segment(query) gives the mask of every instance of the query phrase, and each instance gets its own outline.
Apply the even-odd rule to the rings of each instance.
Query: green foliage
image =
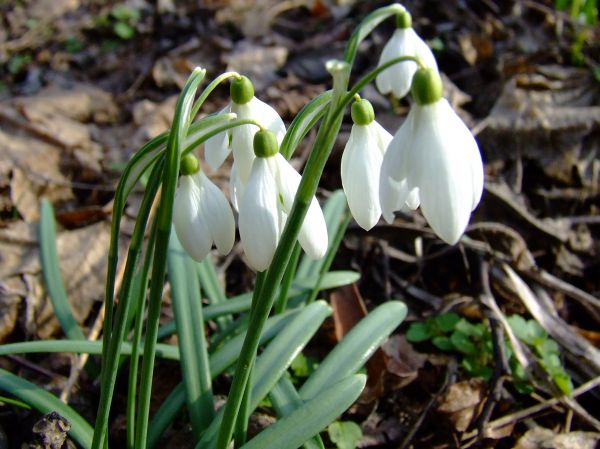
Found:
[[[355,449],[362,436],[362,430],[357,424],[351,421],[334,421],[328,428],[328,435],[332,442],[336,444],[338,449]]]
[[[560,11],[567,11],[575,23],[574,28],[574,35],[570,50],[571,62],[576,65],[583,66],[585,62],[584,50],[586,45],[589,44],[594,35],[594,28],[598,22],[598,9],[597,0],[555,0],[555,8]]]
[[[96,28],[109,30],[116,37],[121,40],[128,40],[134,37],[136,32],[136,26],[141,18],[140,10],[125,4],[115,4],[108,14],[95,17],[94,24]],[[117,43],[109,39],[106,41],[111,42],[109,50]],[[106,48],[108,44],[104,42],[102,47]]]
[[[27,54],[16,54],[10,58],[7,64],[7,68],[8,72],[12,75],[17,75],[22,72],[29,63],[31,63],[32,59],[31,55]]]
[[[472,323],[454,313],[444,313],[421,322],[412,323],[406,334],[407,339],[412,342],[420,342],[429,341],[440,350],[457,352],[462,355],[461,366],[469,375],[489,380],[493,372],[493,347],[489,325],[485,322]],[[532,349],[540,364],[546,371],[560,390],[566,394],[570,393],[573,387],[569,375],[565,370],[560,359],[560,352],[558,344],[550,338],[543,328],[534,320],[526,320],[517,314],[508,318],[509,323],[517,338]],[[505,344],[515,388],[522,393],[531,393],[533,389],[525,372],[516,359],[509,344]]]

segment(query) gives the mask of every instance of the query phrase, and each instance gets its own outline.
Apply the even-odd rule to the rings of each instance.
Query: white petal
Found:
[[[413,174],[409,180],[409,186],[413,184],[418,187],[422,211],[429,224],[440,238],[450,244],[457,243],[468,223],[473,201],[473,181],[471,160],[465,154],[467,149],[455,145],[456,141],[465,142],[464,129],[457,126],[454,112],[446,100],[442,99],[434,104],[414,107],[418,110],[418,117],[415,117],[415,132],[413,145],[420,150],[412,152],[408,163],[411,164]]]
[[[212,170],[217,170],[228,156],[230,151],[229,142],[230,133],[226,131],[218,134],[206,140],[205,144],[205,159]],[[230,113],[230,104],[222,110],[217,113],[219,114]]]
[[[326,223],[321,209],[316,199],[313,197],[299,233],[298,240],[300,244],[309,257],[314,259],[318,259],[324,256],[327,250],[328,244],[328,239]],[[279,204],[286,219],[292,208],[294,199],[301,179],[301,176],[282,155],[278,153],[273,157],[267,158],[271,171],[275,177],[278,190],[278,194]]]
[[[430,48],[414,30],[415,29],[410,28],[408,32],[411,35],[407,37],[412,43],[413,49],[413,55],[419,57],[425,65],[426,67],[438,70],[437,62]]]
[[[394,211],[400,210],[408,199],[412,188],[408,188],[406,177],[410,169],[407,167],[406,160],[412,148],[412,140],[414,113],[412,108],[406,119],[389,144],[383,158],[380,176],[379,192],[380,204],[384,218],[388,223],[392,223],[394,219]]]
[[[418,188],[413,188],[410,192],[405,202],[406,206],[411,210],[415,210],[420,206],[419,190]]]
[[[219,252],[224,255],[229,253],[233,246],[235,238],[235,223],[232,211],[228,201],[222,191],[206,177],[206,175],[201,171],[195,175],[197,184],[201,186],[201,205],[200,212],[205,219],[207,224],[212,238]]]
[[[230,191],[231,201],[235,210],[239,212],[239,205],[243,196],[244,186],[237,172],[235,161],[234,161],[231,168],[230,177]]]
[[[395,64],[384,71],[376,78],[376,85],[379,91],[383,94],[387,94],[391,92],[398,98],[404,97],[409,91],[411,86],[412,78],[417,68],[416,62],[408,61]],[[396,29],[392,37],[383,50],[379,62],[379,66],[395,58],[406,55],[415,56],[415,44],[412,27],[407,29]]]
[[[193,181],[191,176],[181,176],[180,185],[175,197],[173,209],[173,222],[177,236],[183,247],[186,251],[194,260],[199,261],[203,260],[210,250],[212,245],[212,240],[209,229],[200,211],[201,194],[197,184]]]
[[[279,153],[273,157],[267,158],[270,169],[276,181],[281,207],[288,215],[291,210],[298,187],[301,180],[301,176],[282,155]]]
[[[314,196],[310,205],[299,233],[298,240],[301,246],[309,257],[313,259],[319,259],[325,256],[328,246],[328,235],[326,223],[320,205]]]
[[[377,139],[378,146],[381,151],[382,156],[384,155],[393,137],[390,133],[377,122],[375,120],[369,125],[372,131],[375,135]]]
[[[264,127],[273,132],[276,136],[279,144],[281,144],[286,132],[285,124],[275,109],[266,103],[255,97],[253,97],[249,103],[252,117],[260,123]]]
[[[341,161],[341,175],[342,183],[347,199],[350,210],[357,223],[365,230],[370,230],[378,221],[381,214],[379,199],[379,176],[383,158],[376,131],[370,129],[370,125],[366,126],[353,125],[350,136],[343,153]]]
[[[250,266],[259,272],[267,269],[270,264],[279,240],[280,233],[279,222],[281,218],[278,211],[276,184],[264,158],[256,158],[252,166],[251,172],[240,204],[239,215],[239,229],[242,244]]]

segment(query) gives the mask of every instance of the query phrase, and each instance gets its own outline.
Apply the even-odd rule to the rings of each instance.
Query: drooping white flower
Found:
[[[246,183],[250,174],[251,167],[255,156],[252,146],[253,135],[258,131],[258,126],[248,124],[235,127],[230,131],[219,133],[205,142],[205,158],[210,167],[214,170],[218,168],[232,151],[237,168],[237,173],[242,183]],[[285,125],[275,109],[255,97],[253,85],[247,77],[243,76],[232,82],[230,91],[231,103],[218,114],[235,113],[238,119],[252,119],[258,122],[263,128],[268,129],[275,134],[280,144],[286,132]]]
[[[232,211],[228,201],[219,188],[211,182],[208,178],[199,168],[197,160],[193,156],[187,155],[182,162],[182,174],[173,207],[173,222],[177,236],[183,247],[194,260],[200,261],[206,257],[214,243],[218,251],[222,254],[226,254],[230,252],[233,246],[235,237],[235,224]]]
[[[241,242],[250,266],[258,271],[264,271],[270,265],[299,185],[301,176],[278,151],[277,141],[273,133],[265,130],[256,134],[254,139],[257,156],[253,162],[250,175],[239,201],[239,226]],[[322,211],[315,197],[313,197],[302,225],[298,238],[301,246],[310,257],[317,259],[323,257],[327,250],[328,241],[326,225]],[[260,139],[265,143],[257,144]]]
[[[393,219],[393,211],[401,208],[406,202],[412,207],[420,206],[423,214],[431,227],[440,238],[451,245],[457,242],[468,224],[471,213],[479,203],[483,188],[483,168],[481,156],[476,141],[468,128],[442,96],[441,79],[435,70],[421,69],[415,75],[412,91],[415,102],[407,118],[390,143],[382,164],[380,183],[380,198],[384,218],[390,223]]]
[[[432,52],[425,42],[419,37],[412,27],[412,20],[410,14],[406,11],[397,16],[397,23],[398,27],[390,39],[385,46],[380,57],[378,67],[393,59],[403,56],[409,56],[418,57],[426,67],[437,70],[437,64]],[[381,72],[376,78],[376,85],[379,91],[383,94],[393,93],[395,97],[400,98],[404,97],[410,90],[413,76],[417,69],[417,63],[410,61],[395,64]]]
[[[391,134],[375,121],[373,109],[368,100],[360,99],[353,104],[352,109],[353,126],[341,160],[341,180],[351,213],[358,224],[365,230],[370,230],[378,221],[381,215],[381,210],[379,196],[379,178],[382,161],[388,145],[392,139]]]

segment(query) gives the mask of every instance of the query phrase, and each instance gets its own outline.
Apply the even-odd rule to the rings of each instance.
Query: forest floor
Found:
[[[600,30],[542,0],[410,1],[405,2],[417,31],[434,50],[445,84],[446,96],[475,134],[486,166],[483,198],[462,241],[450,248],[435,237],[418,211],[399,214],[393,225],[381,223],[368,233],[351,222],[332,267],[360,272],[361,278],[354,286],[323,293],[345,307],[335,309],[335,323],[390,299],[403,299],[409,310],[407,319],[370,363],[368,389],[342,419],[357,422],[362,428],[361,448],[595,448],[600,440],[599,390],[600,362]],[[274,106],[288,125],[308,101],[331,86],[324,62],[343,56],[345,42],[360,19],[385,1],[339,1],[211,0],[191,2],[133,0],[123,3],[88,0],[34,0],[0,3],[0,344],[63,336],[45,292],[39,259],[37,227],[42,196],[53,204],[59,226],[57,242],[63,277],[75,316],[86,332],[99,331],[113,195],[122,167],[142,144],[169,128],[178,94],[194,66],[204,67],[210,80],[226,70],[237,70],[253,79],[257,97]],[[63,395],[75,358],[67,355],[0,356],[0,367]],[[524,345],[530,365],[541,366],[541,375],[522,381],[511,368],[515,354],[502,358],[496,349],[514,318],[542,340],[556,340],[549,353],[534,344]],[[33,439],[31,428],[41,415],[0,400],[0,448],[17,448]],[[238,244],[227,258],[216,259],[228,295],[250,291],[253,277]],[[361,95],[373,102],[377,120],[393,134],[406,116],[409,102],[389,99],[368,86]],[[381,50],[394,28],[389,19],[361,45],[352,74],[353,81],[375,67]],[[77,384],[65,394],[84,417],[94,418],[99,386],[83,372]],[[322,200],[341,187],[339,171],[341,153],[351,129],[347,118],[318,189]],[[158,364],[157,403],[174,387],[173,365],[165,361]],[[165,436],[164,447],[189,447],[187,426],[181,421]],[[217,112],[229,102],[225,86],[208,99],[201,114]],[[123,415],[118,405],[110,432],[115,448],[123,445]],[[323,328],[315,358],[336,340],[334,324]],[[302,168],[315,137],[311,132],[296,152],[293,163]],[[129,236],[140,199],[139,193],[128,204],[123,233]],[[561,379],[576,389],[571,399],[555,400]],[[227,163],[210,177],[226,189],[230,167]],[[560,372],[550,370],[546,356],[559,355]],[[452,340],[458,325],[467,341]],[[226,395],[228,383],[224,378],[217,393]],[[173,316],[167,301],[163,313],[165,320]]]

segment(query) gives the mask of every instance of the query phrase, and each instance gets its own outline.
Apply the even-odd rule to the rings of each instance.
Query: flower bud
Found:
[[[351,111],[351,116],[354,124],[359,125],[368,125],[374,121],[374,110],[371,104],[368,100],[364,99],[359,99],[352,104]]]
[[[180,167],[180,171],[183,176],[188,176],[197,173],[200,169],[199,161],[193,154],[188,154],[182,158]]]
[[[425,105],[434,103],[441,99],[443,95],[443,84],[439,73],[434,68],[420,68],[415,73],[412,80],[411,91],[413,97],[416,103],[420,105]]]
[[[396,27],[402,29],[411,28],[412,26],[412,19],[411,15],[408,11],[404,11],[396,15]]]
[[[271,131],[267,129],[261,129],[254,134],[253,142],[254,152],[256,156],[264,158],[269,157],[276,155],[279,151],[279,147],[276,135]]]
[[[249,102],[254,96],[254,88],[252,83],[248,77],[244,76],[240,76],[232,81],[230,87],[230,96],[233,102],[237,104],[245,104]]]

